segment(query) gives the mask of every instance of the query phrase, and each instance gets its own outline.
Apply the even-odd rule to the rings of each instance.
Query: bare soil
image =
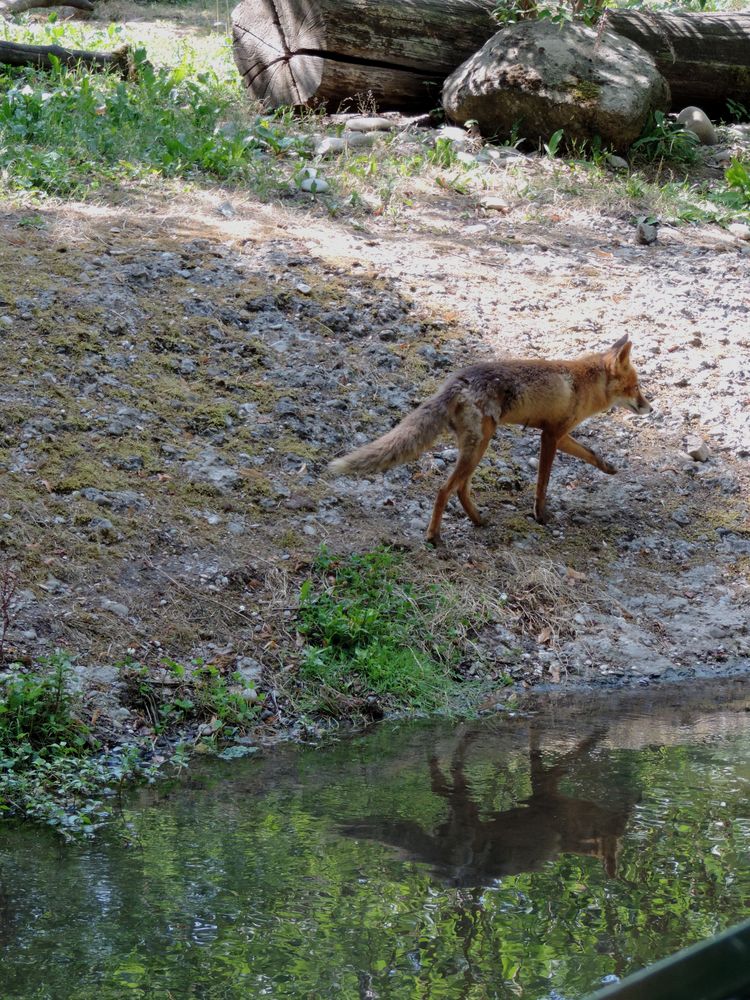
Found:
[[[395,214],[329,216],[324,199],[300,193],[272,204],[223,187],[183,193],[176,185],[155,191],[123,190],[97,204],[13,205],[1,216],[0,327],[3,345],[0,452],[0,559],[17,580],[4,657],[29,661],[60,646],[76,655],[80,682],[91,711],[114,731],[136,726],[114,667],[128,655],[144,663],[195,659],[262,672],[261,686],[289,718],[283,697],[299,656],[293,620],[299,587],[322,543],[337,553],[362,552],[384,542],[406,550],[411,574],[461,589],[469,617],[489,594],[498,610],[467,645],[468,673],[501,670],[520,685],[623,682],[733,673],[745,676],[750,665],[750,522],[748,511],[750,436],[750,289],[748,245],[713,226],[663,227],[655,246],[637,246],[629,213],[557,199],[531,213],[520,197],[501,214],[482,209],[479,198],[437,188],[419,192]],[[577,435],[620,469],[610,478],[566,455],[557,457],[548,496],[554,520],[543,528],[531,519],[538,436],[521,428],[501,430],[475,478],[475,492],[491,526],[477,530],[452,506],[444,522],[445,551],[427,549],[422,540],[436,490],[451,466],[453,441],[442,442],[413,465],[367,481],[326,478],[328,460],[388,429],[451,372],[472,361],[499,356],[568,357],[609,346],[626,331],[654,413],[645,419],[618,412],[589,421]],[[684,451],[690,434],[707,443],[708,461],[696,461]]]

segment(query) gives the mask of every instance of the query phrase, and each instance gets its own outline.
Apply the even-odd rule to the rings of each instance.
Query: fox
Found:
[[[446,482],[439,488],[425,539],[434,546],[441,544],[441,523],[448,500],[455,492],[467,516],[477,527],[486,524],[471,496],[471,479],[499,424],[516,424],[541,430],[540,450],[533,517],[542,524],[549,520],[546,502],[549,479],[554,457],[558,450],[585,461],[607,474],[615,474],[617,468],[571,436],[571,431],[589,417],[618,406],[643,416],[651,412],[651,406],[641,391],[637,373],[630,360],[632,343],[626,333],[606,350],[568,360],[510,359],[476,363],[450,376],[436,393],[416,408],[388,433],[328,464],[331,475],[364,475],[386,470],[419,457],[445,429],[455,434],[459,452],[457,462]]]

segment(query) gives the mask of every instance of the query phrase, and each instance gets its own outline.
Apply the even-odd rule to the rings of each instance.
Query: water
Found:
[[[575,713],[557,708],[526,718],[499,717],[480,724],[393,724],[321,749],[292,747],[236,762],[205,761],[176,780],[136,794],[124,807],[134,832],[134,847],[106,837],[84,845],[65,845],[46,829],[0,827],[0,998],[71,1000],[119,998],[373,998],[455,1000],[573,998],[747,917],[750,898],[750,714],[733,705],[723,708],[653,708],[627,701],[606,710],[594,703]]]

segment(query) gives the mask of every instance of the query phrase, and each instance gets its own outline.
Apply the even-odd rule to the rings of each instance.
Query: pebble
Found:
[[[122,619],[126,619],[129,614],[129,609],[122,603],[105,598],[101,598],[99,604],[100,608],[103,610],[108,611]]]
[[[480,203],[481,207],[487,210],[496,211],[504,214],[508,212],[510,207],[507,201],[502,198],[494,196],[487,196],[482,198]]]
[[[710,456],[710,451],[705,441],[697,435],[689,435],[686,440],[685,446],[685,450],[695,462],[707,462]]]

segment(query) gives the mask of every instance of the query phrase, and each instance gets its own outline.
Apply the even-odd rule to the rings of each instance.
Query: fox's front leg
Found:
[[[588,448],[569,435],[566,435],[557,441],[557,448],[564,452],[580,459],[596,467],[605,473],[609,474],[613,474],[617,472],[616,468],[608,462],[599,457],[594,451]]]
[[[534,517],[540,523],[547,523],[549,518],[546,512],[546,495],[551,469],[557,446],[556,436],[550,431],[544,430],[542,434],[534,510]]]

